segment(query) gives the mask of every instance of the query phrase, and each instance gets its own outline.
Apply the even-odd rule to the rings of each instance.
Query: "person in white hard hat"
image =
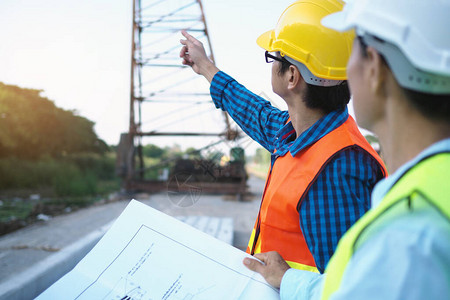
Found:
[[[180,41],[183,46],[180,52],[184,64],[188,65],[211,82],[210,90],[215,106],[226,111],[246,133],[271,153],[271,164],[259,211],[247,248],[249,254],[278,250],[291,267],[322,274],[341,236],[370,207],[370,194],[375,183],[387,175],[384,163],[360,132],[353,118],[348,114],[347,105],[350,95],[346,79],[346,64],[351,51],[354,33],[340,33],[322,26],[320,22],[324,16],[343,9],[342,0],[301,0],[293,3],[282,13],[275,28],[264,33],[255,42],[265,50],[266,63],[272,63],[272,89],[287,103],[288,111],[282,111],[272,106],[270,102],[251,92],[228,75],[221,71],[208,59],[200,42],[186,32],[182,32],[185,38]]]
[[[378,134],[388,167],[392,174],[386,179],[377,184],[372,195],[372,209],[357,222],[352,227],[342,238],[323,275],[313,274],[287,268],[280,255],[275,252],[254,255],[266,264],[247,259],[243,262],[251,269],[259,272],[274,286],[281,286],[281,299],[450,299],[450,48],[450,1],[372,0],[349,1],[343,11],[324,18],[321,24],[340,31],[356,29],[357,37],[354,42],[352,54],[347,65],[349,85],[353,95],[355,111],[358,124]]]

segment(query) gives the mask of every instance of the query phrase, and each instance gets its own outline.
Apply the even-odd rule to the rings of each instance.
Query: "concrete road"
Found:
[[[0,299],[31,299],[39,294],[48,281],[54,282],[73,267],[95,244],[127,205],[130,199],[98,205],[76,211],[72,213],[55,217],[48,221],[34,224],[28,227],[4,236],[0,237]],[[234,235],[233,246],[245,250],[247,242],[254,224],[260,204],[261,195],[264,187],[264,181],[255,177],[251,177],[248,182],[252,196],[248,197],[245,202],[238,202],[235,196],[211,195],[198,194],[193,199],[183,199],[176,195],[165,193],[151,195],[145,194],[135,195],[136,199],[165,213],[172,216],[197,216],[230,217],[234,220]]]

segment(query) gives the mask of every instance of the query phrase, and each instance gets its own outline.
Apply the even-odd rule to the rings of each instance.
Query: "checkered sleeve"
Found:
[[[246,133],[270,152],[273,152],[275,136],[279,129],[286,123],[289,116],[287,111],[282,111],[272,106],[270,102],[251,92],[228,75],[223,72],[218,72],[212,80],[210,88],[211,96],[216,107],[226,111],[241,128]]]
[[[380,166],[374,157],[358,146],[354,146],[343,150],[337,154],[332,159],[319,174],[301,204],[299,211],[301,228],[319,271],[323,273],[330,258],[333,254],[341,237],[370,207],[371,192],[374,186],[383,176]]]

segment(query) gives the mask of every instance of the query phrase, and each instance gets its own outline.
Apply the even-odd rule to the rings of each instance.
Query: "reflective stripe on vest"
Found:
[[[331,159],[338,153],[346,148],[358,146],[376,158],[384,175],[387,175],[382,160],[360,133],[353,118],[350,117],[340,126],[323,137],[315,143],[300,152],[294,158],[289,151],[283,156],[277,158],[269,173],[259,213],[246,251],[251,254],[272,251],[278,251],[292,268],[318,272],[313,256],[308,247],[300,227],[298,210],[302,199],[316,179],[318,175]]]
[[[370,238],[370,234],[367,236],[363,234],[369,226],[377,226],[381,224],[385,224],[393,218],[397,218],[403,214],[407,214],[412,209],[416,210],[425,209],[436,209],[450,220],[450,207],[449,203],[450,187],[448,180],[450,176],[450,152],[433,155],[423,160],[414,166],[402,176],[386,195],[378,206],[367,213],[354,224],[340,240],[334,255],[330,260],[325,272],[327,275],[325,279],[322,295],[322,300],[329,299],[332,294],[339,289],[343,274],[348,263],[356,248],[364,242],[362,239]]]

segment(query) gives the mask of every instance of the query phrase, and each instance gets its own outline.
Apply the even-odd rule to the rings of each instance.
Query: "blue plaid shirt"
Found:
[[[384,177],[377,160],[360,147],[355,146],[341,151],[330,160],[310,188],[301,205],[299,211],[301,229],[310,250],[313,255],[318,270],[322,273],[334,251],[341,236],[369,209],[371,192],[376,182]],[[344,123],[348,117],[348,110],[334,111],[324,116],[297,138],[291,122],[287,123],[289,116],[287,111],[282,111],[272,106],[270,102],[254,94],[223,72],[218,72],[213,78],[210,89],[211,95],[216,107],[226,111],[245,132],[272,154],[272,167],[277,157],[285,155],[288,151],[294,156],[303,149],[313,144],[321,138]]]

